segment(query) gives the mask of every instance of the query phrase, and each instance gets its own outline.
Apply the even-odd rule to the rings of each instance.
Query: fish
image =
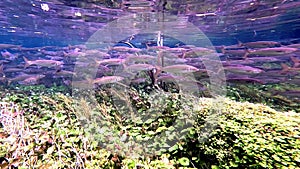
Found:
[[[99,50],[87,50],[83,52],[82,52],[84,57],[86,57],[90,56],[94,58],[96,57],[103,58],[108,58],[111,56],[107,53]],[[79,56],[81,56],[80,54]]]
[[[11,60],[11,61],[17,59],[18,57],[18,55],[17,54],[13,54],[5,50],[4,52],[1,52],[2,57],[6,59]]]
[[[117,59],[104,59],[99,61],[97,60],[94,61],[99,65],[101,65],[99,64],[107,66],[110,65],[120,65],[125,63],[125,59],[121,59],[115,58]]]
[[[63,55],[65,57],[73,57],[84,56],[84,52],[81,52],[78,48],[74,48],[76,49],[66,52],[64,50]]]
[[[288,47],[293,48],[300,49],[300,43],[295,43],[297,44],[292,44],[285,46]]]
[[[0,66],[0,73],[2,76],[6,76],[4,74],[4,67],[2,63]]]
[[[53,73],[56,75],[62,77],[66,77],[77,76],[76,72],[69,71],[60,69],[58,70],[57,70]]]
[[[59,54],[59,52],[55,51],[54,51],[40,50],[42,51],[40,52],[46,55],[53,56],[58,56]]]
[[[148,46],[150,45],[146,43],[146,46],[147,50],[161,51],[165,51],[171,48],[167,46]]]
[[[294,63],[293,66],[293,67],[298,68],[296,67],[300,67],[300,59],[296,58],[298,57],[293,56],[290,58],[293,63]]]
[[[157,57],[150,55],[140,55],[138,56],[134,55],[130,55],[125,59],[126,61],[126,63],[137,62],[147,62],[154,61],[158,58]]]
[[[244,57],[245,59],[248,55],[252,55],[267,56],[276,56],[288,54],[292,53],[298,50],[294,48],[282,47],[275,47],[273,48],[265,48],[254,50],[247,50],[247,51]]]
[[[262,81],[262,80],[254,78],[248,77],[228,77],[227,79],[226,77],[226,82],[241,83],[250,83],[248,82],[255,83],[264,84],[266,83]]]
[[[243,56],[247,53],[246,49],[226,49],[223,45],[223,48],[221,48],[221,52],[224,54],[236,56]]]
[[[188,51],[183,53],[182,59],[183,58],[190,58],[197,57],[205,55],[209,55],[210,54],[215,53],[215,51],[211,49],[202,47],[193,47],[195,48],[190,48],[192,49]]]
[[[124,46],[113,46],[115,47],[111,47],[110,50],[121,52],[141,52],[142,50],[143,49],[136,48],[132,48]]]
[[[265,63],[269,62],[267,63],[276,62],[280,62],[283,60],[273,57],[250,57],[252,58],[247,58],[244,60],[250,60],[254,62],[255,63]]]
[[[147,82],[147,79],[145,78],[137,78],[135,79],[131,79],[130,84],[138,84]]]
[[[127,66],[125,64],[125,70],[128,71],[132,72],[141,71],[147,71],[152,70],[157,68],[157,66],[155,66],[148,64],[135,64]]]
[[[236,73],[249,74],[259,74],[264,72],[264,70],[257,68],[249,66],[241,65],[228,65],[230,66],[226,66],[225,65],[224,70],[226,70],[230,72]]]
[[[166,48],[165,51],[169,52],[173,52],[177,53],[180,52],[178,53],[187,52],[189,49],[178,47],[174,48]]]
[[[38,84],[39,80],[45,77],[45,75],[34,75],[36,76],[32,76],[25,79],[21,81],[18,81],[19,84],[26,85],[33,85]]]
[[[105,76],[103,77],[94,79],[92,82],[94,84],[104,84],[115,83],[123,80],[124,78],[120,76]]]
[[[19,48],[21,47],[21,45],[7,44],[0,44],[0,49],[6,49]]]
[[[166,72],[175,73],[190,73],[199,71],[199,69],[193,66],[182,64],[176,64],[178,65],[174,65],[162,67],[162,69],[161,70]]]
[[[45,58],[47,58],[51,60],[64,60],[64,57],[60,56],[56,56],[46,55]]]
[[[288,90],[290,91],[286,91],[274,93],[274,95],[278,95],[276,94],[283,95],[293,97],[299,97],[300,95],[300,90]]]
[[[21,72],[24,70],[20,68],[11,67],[9,68],[5,68],[4,71],[6,73],[10,73]]]
[[[250,65],[248,64],[253,64],[256,62],[254,60],[246,59],[242,60],[233,60],[221,61],[222,64],[225,65],[242,64],[245,64]]]
[[[42,78],[42,74],[40,77],[40,74],[28,74],[21,72],[20,74],[13,78],[9,78],[7,79],[8,81],[8,85],[12,83],[10,82],[21,82],[27,79],[28,79],[27,81],[30,81],[30,79],[34,79],[34,78],[38,79]],[[24,82],[25,84],[26,82],[26,81]]]
[[[282,45],[278,42],[272,41],[259,41],[251,42],[243,43],[239,41],[238,40],[239,46],[243,46],[249,48],[268,48],[275,47],[279,47]]]
[[[285,74],[289,72],[296,72],[300,71],[300,68],[293,67],[289,67],[287,64],[283,63],[281,63],[282,70],[281,71],[282,74]]]
[[[181,81],[188,80],[186,79],[185,78],[181,76],[177,76],[169,74],[165,74],[163,73],[159,75],[156,79],[158,81],[168,82]]]
[[[23,58],[25,62],[24,68],[26,68],[32,65],[35,65],[43,67],[57,67],[63,65],[63,62],[62,61],[48,60],[37,60],[31,61],[29,60],[25,57],[23,57]]]

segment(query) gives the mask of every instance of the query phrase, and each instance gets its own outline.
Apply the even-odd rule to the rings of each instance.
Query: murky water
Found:
[[[169,79],[188,86],[184,90],[188,91],[199,90],[209,90],[203,85],[207,83],[216,84],[217,90],[222,91],[227,86],[249,88],[239,94],[252,99],[253,93],[249,92],[254,88],[261,92],[262,97],[269,97],[265,100],[277,100],[277,104],[291,105],[297,110],[300,98],[300,2],[291,0],[259,1],[249,1],[217,0],[201,1],[197,0],[183,1],[168,0],[162,1],[97,1],[93,2],[83,1],[59,0],[38,1],[28,0],[5,0],[0,2],[0,19],[1,81],[2,85],[42,85],[51,86],[55,84],[81,88],[87,84],[91,86],[115,83],[121,83],[126,86],[143,83],[148,80],[150,85],[156,85],[168,91]],[[135,72],[143,72],[147,75],[139,75]],[[223,92],[217,92],[211,95],[217,94]]]

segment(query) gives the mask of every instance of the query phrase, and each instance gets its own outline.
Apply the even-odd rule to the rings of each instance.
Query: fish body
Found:
[[[200,47],[196,47],[194,48],[190,48],[192,49],[186,52],[184,52],[183,57],[184,58],[190,58],[197,57],[210,54],[214,53],[215,51],[211,49]]]
[[[4,74],[4,67],[2,63],[0,66],[0,73],[2,76],[6,76]]]
[[[25,79],[21,81],[18,81],[19,84],[28,85],[33,85],[38,84],[39,80],[45,77],[45,75],[34,75],[36,76],[32,76]]]
[[[195,72],[199,71],[199,69],[193,66],[182,64],[176,64],[178,65],[173,65],[164,67],[163,66],[162,71],[164,71],[172,73],[188,73]]]
[[[125,66],[125,70],[132,72],[141,71],[147,71],[152,70],[156,68],[157,67],[149,64],[132,64],[134,65]]]
[[[262,69],[257,68],[249,66],[239,65],[233,65],[229,66],[225,66],[224,69],[231,72],[236,73],[251,74],[258,74],[264,72]]]
[[[244,49],[227,49],[224,47],[222,48],[221,49],[222,53],[227,55],[240,56],[244,56],[245,55],[247,51]]]
[[[252,64],[256,63],[255,62],[254,60],[246,59],[244,60],[235,60],[221,61],[222,64],[225,65],[242,64],[249,64],[247,65]]]
[[[106,59],[99,61],[96,60],[96,63],[100,65],[100,64],[103,65],[107,65],[105,66],[110,65],[120,65],[124,63],[125,63],[125,59],[121,59],[115,58],[117,59]]]
[[[161,51],[165,51],[171,48],[167,46],[150,46],[146,44],[147,50],[152,50],[159,51],[157,50]]]
[[[168,52],[173,52],[178,53],[178,52],[182,53],[180,52],[185,52],[189,50],[189,49],[178,47],[174,48],[168,48],[164,50]]]
[[[246,58],[246,60],[249,60],[254,62],[255,63],[264,63],[279,62],[283,60],[273,57],[252,57],[250,58]]]
[[[58,56],[54,56],[48,55],[46,56],[45,57],[45,58],[49,58],[51,60],[64,60],[64,57]]]
[[[34,81],[36,78],[36,82],[37,81],[42,78],[46,76],[45,75],[33,74],[20,73],[20,74],[13,78],[9,78],[8,80],[8,84],[10,84],[12,82],[17,82],[21,84],[23,84],[21,83],[27,84],[27,82]]]
[[[154,61],[158,58],[157,57],[149,55],[141,55],[137,56],[135,55],[131,55],[127,57],[125,58],[127,59],[125,59],[127,63],[138,62],[147,62]]]
[[[84,57],[90,57],[90,56],[94,58],[98,58],[96,57],[103,58],[107,58],[111,56],[108,54],[108,53],[100,51],[101,50],[87,50],[83,52],[82,52]],[[80,56],[82,56],[81,54]]]
[[[112,50],[120,52],[141,52],[142,50],[143,49],[136,48],[132,48],[124,46],[115,46],[110,49]]]
[[[92,82],[94,83],[92,84],[104,84],[115,83],[123,80],[124,78],[120,76],[105,76],[103,77],[94,79]]]
[[[6,59],[11,60],[11,61],[17,59],[18,57],[18,55],[15,55],[7,51],[3,51],[5,52],[1,52],[2,57]]]
[[[20,68],[16,68],[10,67],[12,68],[8,68],[4,69],[5,74],[6,73],[10,73],[21,72],[24,70]]]
[[[262,80],[254,78],[248,77],[228,77],[227,79],[226,77],[226,82],[241,83],[250,83],[248,82],[255,83],[264,84],[264,82]]]
[[[75,76],[78,75],[74,72],[65,70],[57,70],[54,74],[58,76],[65,77]]]
[[[242,46],[249,48],[265,48],[278,47],[282,45],[278,42],[272,41],[254,41],[256,42],[251,42],[243,43],[239,42],[239,45]]]
[[[286,74],[284,73],[292,72],[296,72],[300,71],[300,68],[293,67],[289,67],[287,64],[283,63],[281,63],[282,70],[281,73]]]
[[[16,48],[20,48],[21,46],[20,45],[8,44],[0,44],[0,49],[7,49]]]
[[[288,54],[292,53],[298,50],[294,48],[282,47],[275,47],[273,48],[265,48],[254,50],[247,50],[247,54],[246,52],[245,57],[249,56],[247,55],[251,55],[268,56],[276,56]]]
[[[292,55],[291,60],[294,64],[293,67],[297,67],[296,68],[300,67],[300,59],[296,58],[298,57],[293,56]]]
[[[159,75],[156,80],[158,81],[171,82],[177,81],[181,81],[188,80],[186,79],[182,76],[177,76],[169,74],[168,74],[163,73]]]
[[[296,43],[298,44],[292,44],[285,46],[288,47],[293,48],[300,49],[300,43]]]
[[[24,68],[26,68],[30,66],[31,65],[35,65],[43,67],[57,67],[63,65],[63,62],[62,61],[48,60],[37,60],[31,61],[29,60],[25,57],[23,57],[24,61],[25,61],[25,65]]]
[[[55,51],[54,51],[40,50],[42,51],[40,52],[46,55],[53,56],[58,56],[59,54],[59,52]]]

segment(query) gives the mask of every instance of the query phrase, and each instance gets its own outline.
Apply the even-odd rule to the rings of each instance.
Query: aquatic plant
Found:
[[[300,134],[299,128],[300,116],[294,112],[279,112],[265,105],[246,102],[238,102],[226,99],[220,113],[217,121],[213,121],[216,127],[207,140],[202,142],[199,138],[203,135],[204,122],[215,106],[214,98],[202,98],[198,100],[199,109],[193,109],[197,119],[193,126],[185,129],[186,135],[178,140],[176,144],[170,147],[166,147],[160,154],[136,158],[123,156],[113,152],[117,152],[114,146],[111,150],[99,147],[97,139],[106,139],[104,134],[95,138],[91,137],[85,131],[77,116],[73,98],[65,93],[53,93],[53,89],[39,93],[36,87],[36,92],[27,92],[15,90],[1,92],[2,99],[1,112],[6,112],[7,116],[1,116],[2,125],[0,142],[1,168],[6,168],[14,166],[20,168],[125,168],[234,168],[295,168],[300,165],[300,144],[299,140]],[[108,97],[100,102],[98,109],[110,126],[110,130],[117,135],[124,130],[133,137],[151,137],[156,134],[172,132],[172,126],[168,125],[168,118],[179,117],[183,111],[192,111],[182,105],[177,93],[169,93],[169,95],[156,95],[162,98],[151,100],[166,103],[160,105],[165,108],[165,112],[161,114],[160,120],[153,119],[143,123],[120,117],[118,120],[118,110],[113,107]],[[149,103],[143,101],[147,97],[147,93],[139,93],[137,90],[132,92],[138,109],[142,115]],[[93,116],[93,110],[81,110]],[[152,111],[160,111],[158,107]],[[86,104],[82,99],[82,105]],[[102,96],[107,95],[103,92]]]

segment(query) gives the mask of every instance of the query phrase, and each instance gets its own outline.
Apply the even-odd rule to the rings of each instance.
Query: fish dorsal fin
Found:
[[[286,64],[285,63],[281,63],[282,71],[283,73],[289,71],[290,69],[290,67]]]

